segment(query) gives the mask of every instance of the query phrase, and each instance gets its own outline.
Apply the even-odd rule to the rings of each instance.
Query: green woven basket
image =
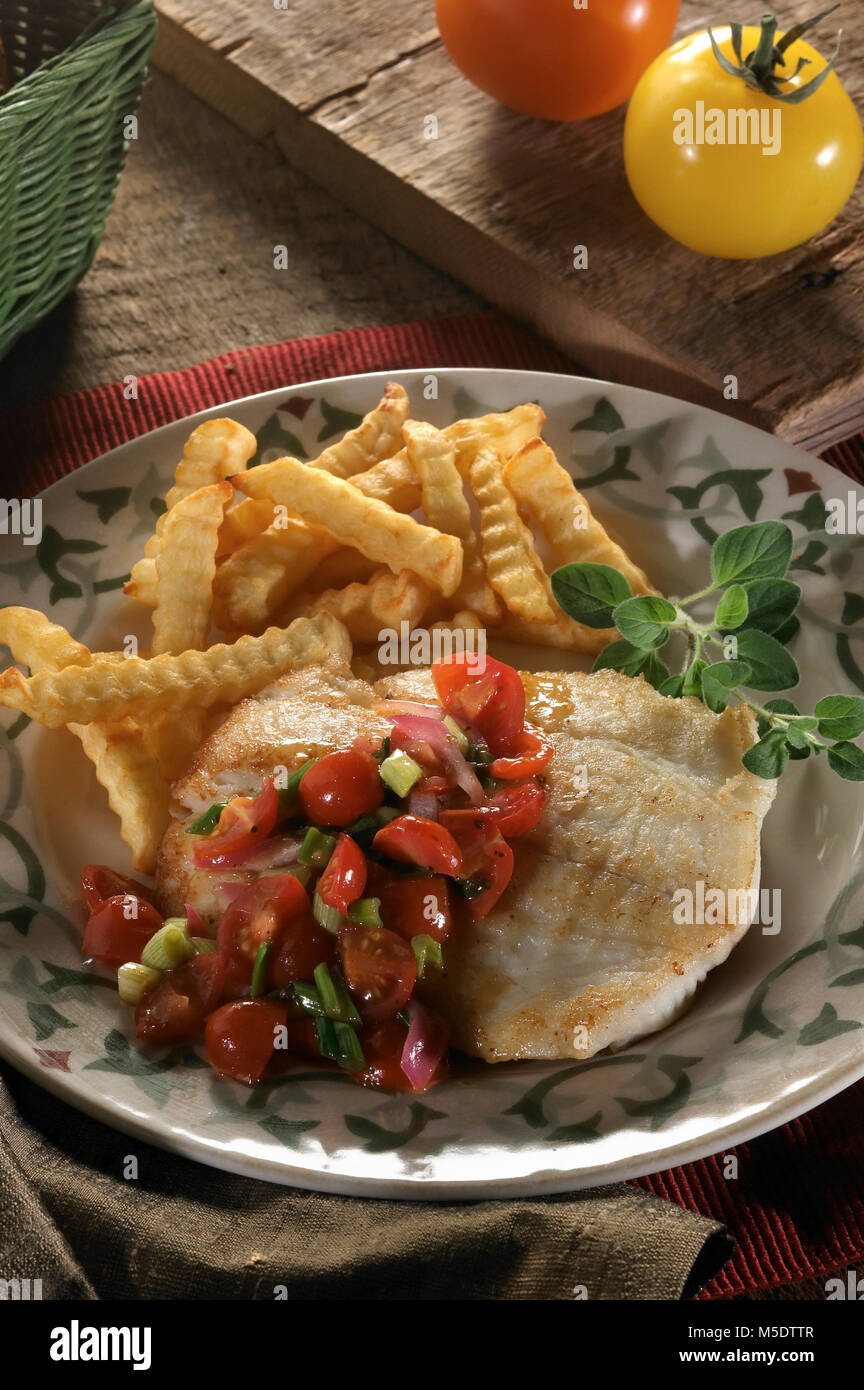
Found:
[[[125,118],[135,113],[156,33],[156,17],[151,0],[0,0],[0,31],[12,86],[0,99],[0,356],[4,355],[19,336],[33,326],[67,294],[89,267],[102,234],[127,149]]]

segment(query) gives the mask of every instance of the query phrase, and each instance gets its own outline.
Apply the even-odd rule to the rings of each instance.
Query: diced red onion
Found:
[[[375,706],[375,712],[388,717],[393,716],[409,715],[441,721],[444,717],[444,710],[438,705],[428,705],[414,701],[395,699],[381,702]]]
[[[401,1057],[400,1064],[414,1091],[424,1091],[429,1085],[447,1050],[448,1040],[446,1025],[440,1016],[412,996],[407,1005],[409,1027]]]
[[[476,774],[462,753],[453,737],[444,725],[433,719],[409,715],[390,716],[396,733],[408,739],[427,742],[449,775],[466,793],[473,805],[483,804],[485,798],[483,789]]]
[[[209,935],[203,919],[201,915],[193,905],[188,903],[184,905],[187,918],[187,934],[194,936],[207,936]]]
[[[249,885],[249,879],[242,881],[235,880],[231,881],[222,881],[216,885],[216,889],[223,897],[229,906]]]
[[[238,858],[237,862],[244,870],[254,872],[278,868],[294,863],[298,859],[303,840],[291,835],[280,835],[271,837],[264,841],[250,854],[242,858]]]
[[[415,788],[409,793],[408,802],[408,813],[428,820],[437,821],[439,817],[439,807],[437,795],[433,792]]]

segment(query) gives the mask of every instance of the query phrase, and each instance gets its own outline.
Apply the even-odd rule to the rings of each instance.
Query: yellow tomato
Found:
[[[705,31],[679,41],[653,62],[641,78],[627,110],[624,139],[625,167],[632,191],[647,215],[671,236],[697,252],[725,258],[753,258],[777,253],[806,241],[826,226],[846,204],[861,172],[864,138],[860,118],[835,72],[830,73],[821,86],[797,105],[780,101],[722,69]],[[786,93],[802,86],[824,69],[827,61],[805,41],[792,42],[773,72]],[[713,31],[721,52],[736,63],[730,26]],[[755,50],[761,36],[758,27],[743,27],[743,56]],[[801,58],[810,60],[796,77],[794,72]]]

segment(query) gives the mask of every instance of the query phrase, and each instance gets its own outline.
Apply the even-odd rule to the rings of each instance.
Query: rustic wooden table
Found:
[[[234,348],[365,325],[460,313],[482,305],[477,297],[445,275],[427,266],[288,165],[280,154],[257,143],[164,74],[153,71],[141,105],[138,140],[132,144],[105,233],[92,268],[76,290],[46,321],[17,344],[0,368],[0,407],[136,375],[189,365]],[[273,247],[287,246],[288,270],[273,269]]]

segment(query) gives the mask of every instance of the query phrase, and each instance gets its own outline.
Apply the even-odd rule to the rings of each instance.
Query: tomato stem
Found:
[[[724,71],[780,102],[791,105],[800,104],[819,89],[833,70],[840,51],[842,30],[838,34],[834,52],[823,68],[807,82],[794,86],[789,86],[810,62],[809,58],[801,57],[791,75],[779,75],[775,69],[786,66],[786,51],[804,35],[837,9],[840,4],[835,4],[811,18],[795,25],[777,39],[777,18],[770,12],[763,13],[759,40],[755,49],[744,57],[742,51],[743,27],[739,22],[729,25],[735,62],[720,49],[711,28],[707,30],[715,58]]]

